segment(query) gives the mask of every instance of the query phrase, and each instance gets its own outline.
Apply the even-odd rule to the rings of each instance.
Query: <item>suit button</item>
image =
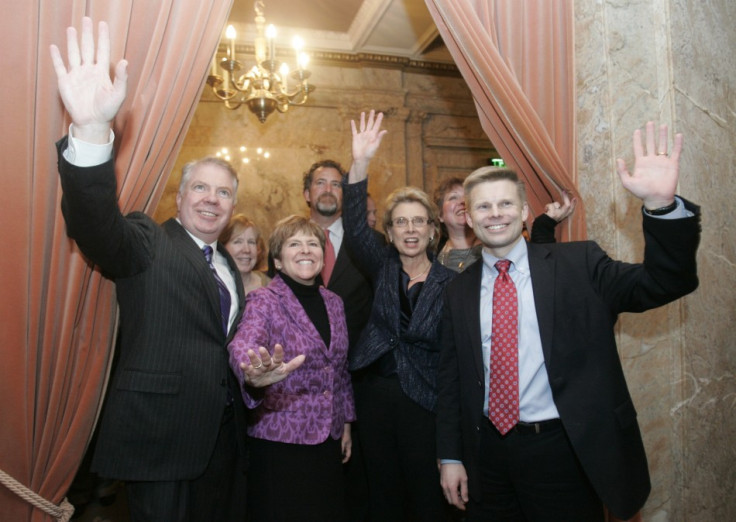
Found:
[[[326,372],[330,372],[331,371],[331,367],[329,366],[325,367],[322,369]]]
[[[331,395],[330,391],[326,390],[323,393],[323,395],[327,398],[329,398]]]
[[[476,430],[479,431],[480,431],[480,426],[476,426]]]
[[[483,386],[482,382],[480,381],[481,380],[477,381],[478,386],[481,387]]]

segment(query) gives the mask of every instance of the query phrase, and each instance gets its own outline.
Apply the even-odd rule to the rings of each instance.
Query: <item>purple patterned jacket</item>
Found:
[[[268,285],[247,294],[246,308],[235,336],[228,347],[230,364],[240,383],[244,402],[251,411],[248,424],[248,434],[252,437],[279,442],[312,445],[324,442],[328,436],[338,440],[342,435],[344,424],[355,420],[355,410],[350,376],[347,369],[348,336],[343,303],[337,295],[321,286],[320,291],[325,304],[331,329],[331,346],[327,347],[295,295],[278,274]],[[284,347],[285,359],[289,360],[302,353],[306,355],[305,362],[283,381],[261,389],[244,386],[243,373],[239,366],[241,361],[248,361],[247,350],[264,346],[270,351],[277,342]]]

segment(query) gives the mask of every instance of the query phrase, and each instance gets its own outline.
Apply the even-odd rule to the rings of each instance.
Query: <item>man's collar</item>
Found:
[[[512,249],[504,258],[498,258],[493,255],[484,248],[482,250],[482,257],[484,265],[488,268],[493,268],[499,259],[506,259],[510,260],[517,270],[525,270],[528,266],[528,247],[526,241],[522,238]]]

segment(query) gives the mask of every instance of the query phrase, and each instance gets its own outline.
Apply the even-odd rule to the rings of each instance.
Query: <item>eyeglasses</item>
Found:
[[[395,219],[391,221],[392,226],[399,228],[404,228],[408,226],[410,221],[414,227],[420,228],[429,224],[433,221],[426,217],[420,216],[416,216],[411,218],[401,217]]]

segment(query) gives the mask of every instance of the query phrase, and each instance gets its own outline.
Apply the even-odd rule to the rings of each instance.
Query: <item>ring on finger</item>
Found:
[[[657,156],[667,156],[667,152],[666,151],[664,152],[659,152],[658,151]]]
[[[257,366],[255,365],[253,365],[254,370],[255,369],[259,369],[263,366],[263,362],[259,362]]]

